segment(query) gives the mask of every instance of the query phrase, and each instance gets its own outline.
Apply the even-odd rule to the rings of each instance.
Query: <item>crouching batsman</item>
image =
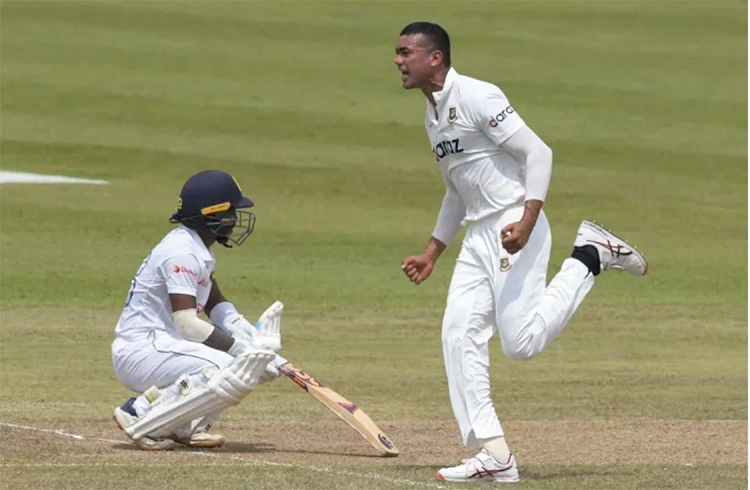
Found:
[[[254,202],[244,196],[234,177],[222,171],[203,171],[192,176],[183,186],[176,211],[169,220],[178,226],[166,235],[145,259],[133,278],[126,302],[116,328],[116,337],[112,345],[112,357],[115,373],[124,386],[140,395],[130,399],[114,411],[115,422],[139,448],[146,450],[169,450],[181,445],[206,448],[222,446],[225,441],[223,436],[210,433],[211,427],[225,409],[238,403],[259,384],[275,379],[280,373],[270,362],[281,347],[279,329],[283,304],[277,302],[267,309],[255,325],[249,323],[223,295],[214,277],[215,257],[210,247],[216,242],[228,247],[241,245],[253,231],[256,216],[247,210]],[[199,316],[205,312],[210,323]]]

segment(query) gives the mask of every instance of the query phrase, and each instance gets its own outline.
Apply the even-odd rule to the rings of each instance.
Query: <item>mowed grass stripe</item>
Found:
[[[582,310],[560,338],[532,363],[511,362],[503,357],[498,339],[491,343],[493,397],[503,420],[582,418],[742,419],[746,411],[746,375],[742,368],[747,348],[735,340],[744,334],[741,321],[711,321],[710,309],[702,317],[672,318],[673,309],[664,309],[665,319],[651,313],[628,315],[622,307],[604,307],[595,302]],[[390,299],[370,284],[351,284],[346,292],[322,282],[317,290],[326,292],[322,297],[300,288],[287,287],[282,294],[290,306],[285,318],[285,356],[353,401],[379,420],[450,418],[449,404],[437,403],[446,389],[439,342],[440,309],[425,309],[416,314],[407,307],[416,300],[409,293],[396,290]],[[13,421],[31,423],[49,400],[74,403],[95,386],[102,399],[112,404],[122,397],[121,388],[110,380],[109,344],[117,313],[104,302],[93,303],[81,284],[62,284],[69,289],[84,291],[70,306],[79,307],[79,298],[99,307],[95,310],[83,308],[79,320],[54,321],[65,316],[64,311],[37,301],[33,316],[18,308],[3,314],[2,358],[15,369],[2,373],[6,383],[15,387],[3,406]],[[314,413],[324,417],[326,410],[291,383],[278,383],[253,393],[253,401],[231,412],[238,417],[250,416],[254,420],[305,420]],[[88,412],[93,419],[104,417],[108,403],[89,400],[85,411],[72,415],[69,410],[55,409],[44,416],[59,423],[73,422]],[[245,312],[256,313],[267,302],[262,299],[278,297],[274,287],[259,281],[250,299],[238,298],[237,303]],[[364,289],[374,295],[368,309],[360,299],[357,311],[339,306],[361,295]],[[64,376],[67,381],[61,385],[58,367],[46,361],[52,356],[68,359]],[[442,291],[427,292],[419,297],[438,302]],[[25,399],[42,402],[35,410],[24,410]],[[79,355],[82,341],[91,347],[87,358]],[[122,302],[126,290],[109,292]],[[237,280],[223,279],[223,284],[237,286]],[[265,279],[263,270],[253,276]],[[41,319],[39,327],[29,318]],[[320,274],[314,280],[319,283],[325,276]],[[372,375],[363,378],[363,369]]]
[[[63,89],[60,81],[40,82],[31,76],[6,76],[5,112],[17,112],[21,107],[26,115],[48,115],[50,105],[66,106],[70,118],[147,125],[155,129],[167,128],[193,132],[203,130],[228,134],[270,136],[283,141],[306,140],[328,141],[347,146],[387,146],[400,150],[414,150],[416,136],[426,146],[420,133],[419,111],[415,110],[412,122],[407,124],[401,116],[386,121],[377,120],[361,109],[361,103],[344,104],[335,112],[329,107],[312,110],[288,106],[276,107],[250,101],[238,107],[199,98],[186,99],[176,91],[165,98],[160,94],[140,94],[130,84],[122,87],[122,78],[113,76],[111,69],[82,67],[82,74]],[[655,93],[646,94],[620,90],[546,82],[531,82],[522,87],[517,82],[508,89],[518,94],[514,99],[523,100],[523,94],[529,90],[551,94],[542,100],[517,104],[516,108],[529,106],[527,119],[538,120],[541,134],[551,134],[581,143],[594,141],[604,144],[629,144],[654,148],[713,153],[720,155],[740,157],[746,152],[746,134],[736,129],[747,121],[743,104],[696,101],[690,104]],[[92,89],[86,80],[100,78],[110,76],[120,88]],[[67,70],[63,65],[38,75],[50,75],[52,71]],[[582,112],[589,116],[579,121],[574,117]],[[124,72],[124,78],[132,78],[132,72]],[[714,136],[704,141],[706,133]],[[25,64],[18,68],[23,73]],[[343,141],[341,134],[349,135]],[[383,101],[394,107],[395,103]]]
[[[341,167],[366,166],[386,171],[392,167],[402,167],[408,160],[412,167],[421,166],[433,169],[434,177],[439,179],[439,172],[431,162],[429,145],[426,141],[413,141],[415,146],[424,148],[422,152],[410,154],[416,158],[410,160],[403,158],[410,156],[386,147],[367,149],[342,145],[337,141],[322,141],[298,140],[292,144],[276,137],[267,138],[254,134],[238,135],[165,129],[155,132],[147,126],[137,125],[126,126],[115,122],[74,121],[62,116],[32,116],[7,111],[3,116],[6,126],[3,132],[6,138],[30,142],[70,143],[109,146],[137,150],[141,149],[202,156],[206,162],[216,159],[233,160],[232,165],[251,163],[255,161],[277,162],[281,164],[292,164],[299,167],[314,166]]]
[[[299,142],[309,142],[349,148],[372,147],[398,152],[420,146],[425,148],[424,159],[425,167],[430,161],[428,144],[425,136],[417,142],[410,138],[402,138],[403,132],[412,130],[394,122],[378,122],[357,119],[353,111],[345,117],[312,111],[302,108],[238,107],[186,101],[178,102],[134,94],[120,94],[83,88],[69,90],[42,84],[9,82],[5,84],[10,94],[4,104],[4,109],[9,115],[22,114],[26,117],[46,117],[51,106],[63,108],[67,120],[95,125],[100,122],[127,127],[142,127],[150,130],[181,134],[215,134],[229,137],[271,140],[280,145],[290,145]],[[322,158],[325,152],[320,151],[311,157]]]

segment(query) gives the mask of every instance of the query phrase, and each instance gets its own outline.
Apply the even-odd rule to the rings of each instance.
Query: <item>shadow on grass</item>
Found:
[[[600,476],[604,474],[611,474],[615,473],[610,470],[602,471],[602,469],[590,468],[569,468],[565,469],[558,469],[551,471],[544,472],[540,471],[529,471],[519,470],[519,476],[521,480],[536,480],[540,481],[545,480],[558,480],[564,478],[582,478],[596,476]]]
[[[206,451],[218,453],[272,453],[277,452],[274,445],[260,443],[256,444],[240,443],[228,443],[220,448],[201,448],[195,447],[179,446],[173,450],[155,452],[183,452]],[[134,444],[124,442],[111,445],[114,450],[138,451],[141,452],[143,451]]]
[[[322,455],[346,457],[385,459],[375,454],[369,453],[346,452],[318,450],[294,449],[277,448],[271,444],[228,443],[222,449],[223,452],[239,453],[249,453],[260,452],[286,454],[295,454]]]

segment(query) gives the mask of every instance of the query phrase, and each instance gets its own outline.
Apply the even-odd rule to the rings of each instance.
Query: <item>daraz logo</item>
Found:
[[[186,273],[192,276],[197,277],[197,273],[190,269],[186,267],[177,265],[174,265],[173,268],[174,273]]]
[[[508,117],[509,115],[514,113],[514,109],[510,105],[504,109],[493,118],[490,119],[489,124],[492,128],[496,127]]]

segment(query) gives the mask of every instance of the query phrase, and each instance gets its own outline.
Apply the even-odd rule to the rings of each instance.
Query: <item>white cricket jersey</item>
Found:
[[[212,251],[207,248],[196,232],[181,225],[165,236],[145,259],[133,278],[126,302],[116,328],[116,336],[130,338],[148,334],[152,330],[168,331],[177,335],[168,294],[182,294],[196,297],[197,311],[201,312],[205,306],[211,289],[215,262],[215,257]]]
[[[469,77],[460,75],[452,68],[448,71],[442,91],[432,93],[436,106],[427,101],[425,124],[434,155],[441,167],[448,185],[452,185],[467,209],[462,224],[479,220],[523,202],[525,197],[525,165],[499,146],[526,124],[513,108],[504,94],[497,86]]]

